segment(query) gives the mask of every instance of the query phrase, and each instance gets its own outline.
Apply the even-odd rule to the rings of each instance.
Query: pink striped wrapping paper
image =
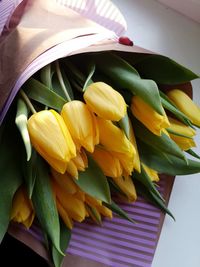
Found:
[[[127,267],[150,267],[152,262],[163,221],[164,216],[161,211],[146,202],[140,197],[135,204],[129,204],[119,203],[122,208],[127,212],[130,217],[137,221],[137,224],[133,224],[123,219],[116,217],[112,220],[104,220],[102,227],[94,225],[90,221],[80,224],[76,224],[73,230],[72,239],[69,247],[67,251],[68,255],[65,259],[64,266],[82,266],[83,261],[86,261],[86,266],[100,266]],[[3,110],[0,115],[0,121],[2,121],[11,103],[22,84],[39,69],[58,58],[72,54],[78,49],[82,49],[103,40],[110,39],[115,40],[117,36],[122,35],[126,28],[126,24],[118,9],[113,6],[110,1],[105,0],[85,1],[66,1],[58,0],[57,2],[62,5],[66,5],[78,12],[102,25],[109,30],[102,35],[94,36],[82,36],[81,42],[77,43],[76,40],[71,40],[66,43],[62,43],[45,52],[35,59],[21,75],[17,81],[7,102]],[[46,251],[43,245],[43,241],[40,229],[35,225],[28,231],[18,225],[12,225],[9,230],[11,234],[29,246],[42,256],[48,258]],[[0,34],[4,27],[8,27],[11,16],[15,9],[22,1],[18,0],[14,1],[4,0],[0,2]],[[171,190],[173,182],[173,177],[163,176],[160,182],[160,190],[166,200],[168,200]]]

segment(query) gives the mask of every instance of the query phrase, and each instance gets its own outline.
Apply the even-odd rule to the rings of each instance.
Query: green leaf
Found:
[[[105,206],[111,210],[122,218],[123,218],[133,223],[137,223],[132,219],[130,218],[126,212],[122,209],[113,201],[109,204],[107,203],[103,203],[104,205]]]
[[[52,82],[52,89],[53,91],[64,99],[67,100],[66,94],[64,93],[59,81],[57,75],[53,75]],[[63,70],[62,68],[61,71],[61,72],[64,84],[70,98],[70,99],[74,99],[74,96],[73,91],[71,87],[70,83],[66,74]]]
[[[185,124],[193,128],[194,128],[192,124],[192,123],[188,117],[177,108],[165,94],[161,91],[160,90],[161,102],[164,108],[171,112],[172,113],[180,120]]]
[[[81,87],[83,88],[86,78],[85,76],[74,63],[71,63],[73,62],[68,59],[70,58],[66,58],[62,60],[64,61],[64,63],[67,68],[67,74],[68,72],[70,76],[71,76],[73,80],[76,80],[77,84]]]
[[[162,173],[172,175],[185,175],[192,174],[200,172],[200,162],[188,159],[187,160],[187,164],[185,161],[173,156],[173,155],[163,153],[148,145],[142,142],[138,142],[137,144],[138,144],[140,154],[140,158],[142,162],[143,162],[149,167],[155,170],[159,173]]]
[[[98,69],[111,79],[116,85],[118,87],[122,89],[126,89],[131,91],[133,95],[137,95],[139,96],[154,109],[160,114],[163,114],[163,111],[160,98],[159,92],[156,83],[152,80],[141,79],[136,69],[135,69],[124,60],[118,56],[108,52],[109,53],[100,53],[96,54],[93,58],[96,65]]]
[[[155,147],[156,147],[156,149],[164,153],[167,153],[173,155],[177,157],[185,160],[185,156],[181,149],[180,149],[176,143],[165,134],[163,132],[161,136],[158,136],[149,131],[144,125],[135,118],[132,117],[132,121],[133,121],[135,135],[136,135],[138,139],[139,139],[150,146]]]
[[[198,75],[194,73],[190,70],[179,64],[173,60],[167,57],[160,55],[150,55],[140,60],[135,66],[141,75],[143,77],[154,80],[156,83],[163,84],[168,84],[172,85],[184,83],[188,82],[195,79],[199,78],[199,75]]]
[[[156,196],[162,200],[164,199],[162,197],[156,188],[154,184],[151,180],[151,179],[145,171],[142,165],[141,166],[141,173],[139,173],[135,171],[132,175],[132,177],[133,181],[137,180],[141,182],[147,189],[149,191],[153,192]]]
[[[108,182],[106,177],[102,172],[100,168],[93,159],[89,156],[88,157],[88,168],[83,172],[79,172],[79,178],[74,180],[76,183],[83,191],[92,196],[107,203],[111,203],[111,199],[110,192]]]
[[[67,248],[70,242],[71,236],[71,230],[67,228],[61,218],[60,220],[60,247],[62,251],[66,251]],[[62,254],[60,254],[58,250],[53,246],[52,247],[52,256],[53,262],[55,266],[56,267],[61,267],[62,265],[63,260],[65,256]]]
[[[200,156],[191,149],[189,149],[186,151],[185,152],[198,159],[200,159]]]
[[[43,229],[50,239],[55,248],[62,254],[63,254],[60,247],[60,228],[58,212],[56,206],[56,205],[52,191],[49,174],[49,168],[45,161],[38,155],[37,160],[37,170],[35,184],[32,196],[33,203],[36,214],[39,221]]]
[[[17,102],[17,111],[15,119],[15,123],[17,126],[21,135],[26,151],[27,159],[27,161],[29,161],[31,156],[32,150],[32,148],[29,134],[27,125],[28,113],[28,109],[24,101],[20,98],[19,98]]]
[[[118,122],[120,127],[124,132],[127,138],[130,139],[130,131],[129,118],[127,113],[122,119]]]
[[[51,66],[51,64],[49,64],[45,66],[40,70],[40,77],[42,82],[45,86],[51,90],[52,86],[52,80],[53,72]]]
[[[35,183],[36,178],[37,162],[37,154],[35,150],[33,148],[32,153],[30,160],[31,161],[23,161],[23,168],[24,178],[26,185],[28,195],[31,200],[32,196],[32,195]]]
[[[87,78],[84,84],[83,89],[83,93],[89,85],[93,83],[92,78],[92,77],[95,72],[95,64],[94,63],[90,63],[88,66],[89,70],[89,73]]]
[[[173,215],[162,200],[155,195],[152,191],[147,190],[146,187],[142,185],[139,181],[134,181],[136,188],[137,192],[148,201],[150,202],[159,208],[164,212],[171,216],[175,221],[175,219]]]
[[[20,163],[20,159],[19,152],[21,148],[19,143],[20,137],[14,123],[14,112],[10,118],[8,114],[0,128],[1,135],[0,146],[0,172],[1,176],[0,181],[0,236],[0,244],[7,230],[9,223],[10,219],[10,215],[12,204],[12,200],[14,195],[16,191],[22,183],[22,172]],[[8,126],[7,121],[9,124]]]
[[[37,80],[33,78],[30,78],[23,86],[23,88],[26,93],[28,97],[44,105],[55,109],[59,111],[61,111],[61,110],[63,106],[66,102],[64,98],[60,97],[59,95],[52,91],[40,82]]]

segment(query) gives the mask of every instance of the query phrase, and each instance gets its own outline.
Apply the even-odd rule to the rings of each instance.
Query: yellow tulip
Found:
[[[193,101],[186,93],[179,89],[174,89],[167,92],[167,95],[172,102],[177,106],[179,110],[183,112],[192,122],[194,124],[198,126],[200,126],[200,107],[193,102]]]
[[[56,203],[58,211],[63,221],[67,227],[71,230],[73,227],[73,221],[69,216],[67,212],[58,199],[57,197],[56,199]]]
[[[196,131],[192,128],[179,121],[176,119],[169,117],[170,125],[169,129],[175,131],[173,132],[177,132],[177,133],[185,135],[189,137],[194,137],[196,133]]]
[[[75,194],[77,192],[78,188],[74,181],[73,180],[72,176],[71,178],[70,176],[67,172],[63,174],[61,174],[57,172],[53,169],[51,169],[52,178],[54,179],[56,183],[66,191],[66,193],[71,194]]]
[[[66,215],[67,213],[69,219],[74,220],[80,222],[81,222],[85,219],[86,215],[86,211],[84,202],[76,197],[74,194],[70,194],[54,180],[52,180],[53,191],[56,197],[56,203],[58,203],[57,205],[59,214],[62,216],[63,216],[64,210]],[[67,216],[66,216],[65,221],[67,217]],[[61,206],[62,208],[59,207]]]
[[[142,164],[142,165],[145,171],[151,180],[152,181],[158,182],[159,181],[159,177],[157,171],[154,170],[150,168],[143,163]]]
[[[169,116],[170,125],[169,129],[170,129],[179,134],[182,134],[189,137],[189,138],[176,135],[169,132],[170,136],[171,139],[175,142],[176,142],[179,147],[183,150],[187,150],[191,148],[196,146],[195,142],[192,138],[195,136],[196,132],[195,130],[179,121],[173,118],[170,118]]]
[[[193,147],[196,147],[196,144],[194,140],[193,139],[189,139],[184,137],[181,137],[176,135],[170,134],[170,138],[183,150],[185,151]]]
[[[81,171],[85,171],[85,170],[88,166],[88,161],[87,156],[84,150],[85,149],[80,149],[82,150],[78,151],[76,157],[72,159],[72,160],[75,164],[77,168],[77,170]]]
[[[122,175],[131,175],[132,171],[133,172],[135,164],[134,159],[135,161],[135,155],[126,153],[112,152],[112,155],[117,159],[118,159],[121,165],[122,169]],[[118,175],[117,177],[119,177]]]
[[[136,153],[135,149],[132,144],[128,139],[123,131],[112,123],[111,121],[102,119],[97,117],[97,120],[99,128],[99,132],[100,144],[101,144],[109,151],[110,151],[127,154],[131,157],[133,158]]]
[[[34,212],[32,203],[30,199],[28,197],[26,191],[24,187],[20,187],[16,192],[14,196],[12,205],[11,214],[11,220],[15,221],[16,222],[21,223],[27,228],[29,228],[31,226],[35,216],[35,212]]]
[[[99,214],[101,214],[106,217],[111,219],[112,217],[112,211],[108,208],[104,206],[100,200],[98,200],[91,196],[87,194],[85,196],[85,201],[88,206],[94,209],[95,209],[95,213],[98,217],[100,221],[101,217],[101,215]],[[87,209],[90,216],[94,219],[94,215],[92,213],[90,209]]]
[[[133,114],[138,120],[144,124],[147,129],[156,135],[161,136],[162,132],[162,130],[169,127],[171,125],[170,124],[166,115],[161,115],[157,113],[154,109],[145,102],[138,96],[134,96],[132,97],[131,110]],[[164,113],[164,108],[163,111]]]
[[[95,198],[87,194],[85,194],[85,199],[86,203],[90,206],[102,206],[102,201]]]
[[[85,171],[85,170],[88,166],[88,161],[87,156],[84,150],[82,149],[79,151],[77,151],[77,156],[70,161],[68,162],[66,172],[67,172],[73,177],[77,179],[78,179],[78,171]]]
[[[94,150],[94,146],[99,143],[99,133],[96,121],[96,118],[94,114],[88,109],[87,105],[80,101],[76,100],[75,100],[65,104],[62,109],[61,114],[74,141],[78,150],[82,147],[83,147],[88,151],[92,153]]]
[[[122,175],[122,168],[118,158],[115,157],[113,153],[106,150],[100,147],[96,147],[93,154],[92,155],[93,158],[97,163],[102,170],[105,175],[113,178],[118,177]]]
[[[110,219],[112,219],[113,215],[112,216],[112,211],[108,208],[102,205],[103,206],[98,206],[97,209],[101,215],[102,214],[105,218],[106,217]]]
[[[70,134],[62,118],[58,113],[53,110],[44,110],[34,114],[29,118],[28,123],[28,130],[31,138],[31,142],[40,155],[56,170],[61,173],[64,173],[67,167],[67,162],[72,158],[76,156],[76,149]]]
[[[131,177],[130,176],[127,176],[123,177],[119,177],[116,179],[114,179],[114,183],[116,183],[116,184],[127,197],[130,202],[132,202],[136,201],[137,197],[137,195],[136,190]]]
[[[86,103],[90,109],[92,111],[100,117],[105,119],[107,120],[118,121],[124,117],[126,113],[127,110],[125,101],[121,94],[115,90],[110,86],[103,82],[95,82],[97,83],[93,83],[87,87],[83,97]]]

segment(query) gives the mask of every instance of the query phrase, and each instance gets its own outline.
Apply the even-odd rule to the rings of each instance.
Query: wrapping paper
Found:
[[[117,42],[117,38],[125,32],[126,24],[123,17],[110,1],[85,1],[46,1],[38,0],[32,1],[28,0],[24,1],[4,1],[0,2],[0,27],[2,34],[0,45],[0,122],[2,122],[8,109],[22,84],[39,69],[51,62],[62,57],[80,53],[113,50],[126,54],[137,53],[151,54],[151,52],[135,46],[131,47],[123,46]],[[128,266],[141,267],[150,267],[152,262],[160,232],[162,227],[164,216],[162,212],[140,197],[135,204],[124,204],[118,202],[131,218],[137,221],[137,225],[116,217],[112,221],[104,220],[102,227],[94,225],[89,221],[80,224],[76,224],[73,230],[72,238],[64,262],[64,267],[73,266],[77,267],[90,266],[101,267],[105,266],[122,267]],[[28,231],[19,225],[11,224],[9,230],[12,235],[23,242],[49,261],[49,256],[44,246],[40,228],[35,224]],[[159,187],[164,197],[168,202],[173,183],[174,177],[162,175]],[[179,88],[191,91],[191,86],[188,84]]]

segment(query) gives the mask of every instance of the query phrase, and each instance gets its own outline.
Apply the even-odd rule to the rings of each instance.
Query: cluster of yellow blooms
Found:
[[[146,172],[153,181],[159,181],[158,173],[143,164],[140,160],[134,133],[134,127],[130,121],[129,135],[129,139],[123,130],[119,127],[118,123],[127,113],[127,105],[121,94],[108,85],[102,82],[96,82],[88,86],[83,96],[85,103],[83,101],[75,100],[66,103],[63,107],[60,114],[53,110],[43,110],[36,113],[31,116],[28,121],[28,129],[32,144],[39,154],[47,161],[51,168],[52,187],[56,201],[58,212],[69,229],[73,228],[73,221],[81,222],[89,216],[96,221],[101,221],[101,215],[112,218],[112,211],[103,205],[102,201],[98,200],[84,192],[79,188],[75,182],[79,177],[79,172],[83,172],[88,166],[88,156],[92,157],[101,169],[105,176],[116,184],[124,194],[129,202],[134,202],[137,197],[136,191],[130,175],[135,171],[140,172],[141,164]],[[183,151],[195,146],[193,138],[195,135],[195,130],[179,121],[166,115],[163,108],[163,115],[159,114],[138,96],[133,96],[130,108],[133,115],[150,131],[154,134],[160,136],[163,132],[176,142]],[[31,226],[34,216],[33,207],[22,186],[14,196],[11,219],[22,223],[27,227]],[[186,114],[195,125],[200,126],[200,110],[188,96],[181,90],[175,89],[168,92],[167,95],[171,100],[182,112]],[[173,131],[181,135],[173,135]]]

